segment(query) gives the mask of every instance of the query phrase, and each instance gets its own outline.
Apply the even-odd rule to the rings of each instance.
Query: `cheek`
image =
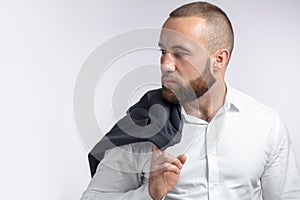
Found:
[[[191,64],[192,63],[184,62],[186,63],[182,63],[182,65],[178,66],[177,69],[178,72],[181,76],[183,78],[186,80],[192,80],[198,77],[199,77],[200,73],[200,71],[196,66]]]

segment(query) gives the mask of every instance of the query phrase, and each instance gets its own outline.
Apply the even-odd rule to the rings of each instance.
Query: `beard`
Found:
[[[187,85],[188,86],[180,86],[178,89],[174,90],[168,88],[164,86],[162,86],[162,94],[164,99],[168,102],[178,104],[182,104],[195,100],[205,94],[213,85],[216,81],[216,79],[212,74],[210,71],[210,63],[208,58],[207,64],[206,62],[205,68],[202,75],[201,75],[195,79],[189,81]]]

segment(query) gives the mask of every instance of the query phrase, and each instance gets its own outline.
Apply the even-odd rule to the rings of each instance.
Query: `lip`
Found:
[[[162,80],[162,85],[164,85],[166,87],[174,85],[178,84],[177,83],[174,79],[165,78],[163,79]]]

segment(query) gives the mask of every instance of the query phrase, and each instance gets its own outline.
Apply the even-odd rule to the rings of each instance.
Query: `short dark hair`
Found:
[[[224,11],[218,7],[207,2],[192,2],[194,3],[189,3],[182,6],[176,9],[169,14],[169,18],[173,18],[192,17],[197,16],[195,17],[200,17],[206,20],[207,30],[207,37],[203,39],[205,39],[206,46],[208,53],[212,53],[219,49],[224,48],[228,49],[231,54],[234,44],[234,34],[232,25],[228,17]]]

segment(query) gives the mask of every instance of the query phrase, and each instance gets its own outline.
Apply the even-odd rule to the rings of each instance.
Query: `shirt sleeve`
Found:
[[[147,200],[151,200],[148,190],[148,183],[147,172],[144,172],[143,169],[147,160],[145,155],[141,152],[133,152],[133,145],[123,145],[125,146],[115,148],[106,152],[105,157],[99,165],[95,174],[93,178],[84,192],[80,200],[128,200],[132,199]]]
[[[295,156],[292,150],[291,142],[288,135],[287,130],[282,121],[278,118],[276,121],[274,126],[271,131],[271,135],[270,139],[271,143],[271,150],[268,158],[268,162],[261,179],[262,187],[262,195],[264,200],[300,200],[300,176],[296,161]]]

